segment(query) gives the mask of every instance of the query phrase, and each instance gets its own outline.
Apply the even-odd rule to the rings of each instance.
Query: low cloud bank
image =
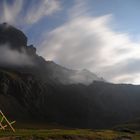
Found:
[[[18,51],[18,50],[11,49],[9,45],[4,45],[0,46],[0,64],[1,66],[6,65],[13,66],[11,65],[18,66],[29,66],[34,65],[34,63],[31,57],[27,54],[25,50]]]

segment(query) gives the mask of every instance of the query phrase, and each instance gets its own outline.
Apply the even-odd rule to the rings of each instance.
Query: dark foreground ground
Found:
[[[112,129],[106,129],[102,130],[98,129],[99,130],[93,129],[83,129],[69,128],[56,124],[52,124],[46,123],[48,124],[40,123],[30,123],[32,122],[20,123],[16,122],[16,124],[14,124],[14,129],[15,127],[16,131],[15,133],[8,129],[5,131],[0,130],[0,140],[140,140],[140,130],[135,128],[134,126],[132,130],[132,125],[123,125]],[[126,129],[121,129],[124,128]]]
[[[135,134],[133,134],[126,132],[121,132],[110,130],[97,130],[79,129],[47,129],[49,130],[45,129],[17,129],[15,133],[12,132],[7,130],[8,131],[2,132],[4,131],[0,131],[0,140],[140,140],[140,132],[135,132]]]

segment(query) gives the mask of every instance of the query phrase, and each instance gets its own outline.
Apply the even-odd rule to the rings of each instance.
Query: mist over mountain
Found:
[[[0,109],[7,114],[11,118],[15,119],[18,121],[35,120],[33,121],[53,122],[64,125],[73,127],[90,128],[100,128],[111,127],[115,125],[123,123],[140,117],[140,108],[139,110],[140,102],[140,86],[131,85],[123,84],[117,84],[107,83],[104,79],[99,77],[95,74],[85,69],[83,70],[73,70],[65,68],[57,64],[52,61],[46,61],[43,57],[36,55],[36,48],[32,45],[27,45],[28,40],[26,36],[23,32],[8,24],[6,23],[0,25]]]
[[[45,76],[48,76],[48,71],[49,73],[50,71],[49,76],[58,81],[64,84],[74,83],[78,83],[89,84],[96,80],[101,81],[103,81],[103,79],[90,72],[87,70],[77,71],[79,70],[71,70],[58,65],[51,61],[47,61],[43,58],[42,57],[37,55],[36,52],[36,48],[32,45],[27,45],[27,38],[25,34],[21,31],[12,26],[7,24],[8,23],[4,23],[0,25],[0,65],[8,68],[13,67],[17,67],[21,68],[26,71],[27,69],[34,69],[33,71],[35,71],[39,73],[36,75],[42,75],[43,80],[44,79],[48,77]],[[29,72],[33,73],[32,71],[32,70]],[[42,72],[43,70],[43,74]],[[51,76],[50,74],[51,72]]]

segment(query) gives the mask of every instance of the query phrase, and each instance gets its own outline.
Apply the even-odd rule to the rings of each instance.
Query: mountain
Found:
[[[17,70],[20,69],[20,71],[21,71],[34,74],[40,78],[44,79],[45,81],[48,77],[48,76],[56,81],[58,81],[63,84],[69,84],[78,83],[89,84],[96,80],[101,81],[103,81],[103,79],[92,73],[87,70],[77,71],[79,70],[71,70],[63,67],[57,64],[56,64],[52,61],[47,61],[43,58],[42,57],[37,55],[36,52],[36,48],[32,45],[27,45],[27,40],[28,42],[26,35],[21,31],[12,26],[7,24],[8,23],[4,23],[0,25],[0,48],[4,48],[0,50],[1,51],[3,52],[0,57],[1,59],[0,61],[2,66],[7,67],[9,68],[9,64],[11,69],[12,66],[12,68]],[[17,63],[11,65],[11,59],[13,59],[13,57],[9,60],[10,62],[5,61],[5,58],[7,61],[8,57],[9,56],[4,56],[6,57],[2,58],[3,54],[4,53],[8,55],[19,55],[18,59],[22,60],[23,59],[23,61],[20,61],[20,65],[17,65]],[[32,64],[30,65],[27,63],[24,62],[22,62],[26,60],[31,61]],[[23,58],[21,57],[24,57],[24,60]]]
[[[140,117],[140,86],[133,85],[129,84],[115,84],[106,82],[104,79],[97,76],[89,71],[85,69],[80,71],[78,70],[71,70],[63,67],[51,61],[47,61],[42,57],[37,55],[35,47],[32,45],[27,45],[27,37],[23,33],[23,32],[5,23],[0,26],[0,94],[0,108],[9,118],[14,119],[20,122],[39,121],[45,123],[49,122],[53,122],[64,125],[73,127],[88,128],[103,128],[110,127],[130,121]],[[9,55],[5,55],[3,54],[8,52]],[[28,59],[30,63],[26,63]]]
[[[27,38],[22,31],[19,30],[12,26],[7,24],[8,23],[2,23],[4,24],[0,24],[0,45],[7,44],[5,43],[10,43],[10,47],[13,49],[17,49],[18,50],[22,48],[23,46],[23,48],[26,47],[27,43]]]
[[[46,67],[47,71],[52,72],[51,77],[53,77],[53,79],[55,79],[63,84],[76,84],[80,83],[83,84],[88,85],[94,81],[105,81],[104,79],[99,77],[95,74],[85,69],[81,70],[74,70],[68,69],[54,63],[55,62],[49,61],[51,62],[46,62]]]

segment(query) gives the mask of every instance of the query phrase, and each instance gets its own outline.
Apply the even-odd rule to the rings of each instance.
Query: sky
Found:
[[[71,69],[87,69],[102,77],[110,82],[117,83],[125,83],[140,84],[140,17],[139,19],[140,11],[140,0],[29,0],[0,0],[0,23],[6,22],[20,29],[27,35],[28,39],[28,44],[34,44],[37,49],[37,53],[42,56],[47,60],[51,60],[61,65]]]

